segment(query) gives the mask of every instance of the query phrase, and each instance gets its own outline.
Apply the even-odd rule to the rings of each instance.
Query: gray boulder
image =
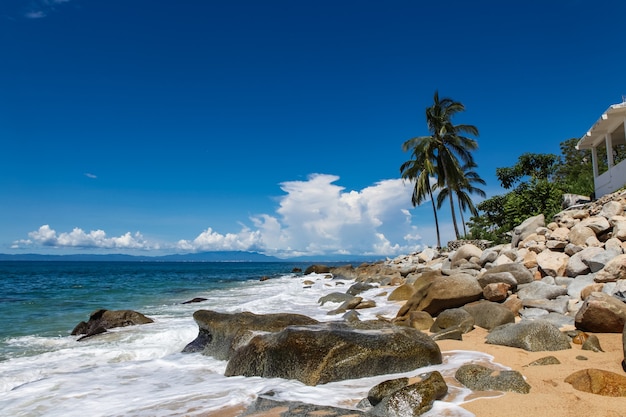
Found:
[[[520,348],[531,352],[542,351],[555,351],[569,349],[571,348],[569,338],[561,332],[557,326],[545,320],[534,320],[532,321],[524,321],[514,324],[508,324],[495,328],[486,336],[486,343]]]
[[[303,315],[286,313],[259,315],[250,312],[232,313],[223,313],[207,310],[198,310],[193,315],[194,319],[198,325],[199,331],[197,338],[183,349],[183,353],[201,352],[205,355],[221,360],[228,360],[237,348],[243,345],[258,332],[275,332],[281,330],[290,325],[307,325],[319,323],[318,321]]]
[[[225,372],[226,376],[242,375],[247,376],[275,377],[298,380],[308,385],[316,385],[341,380],[393,373],[406,372],[422,367],[442,363],[442,356],[438,345],[424,333],[409,327],[389,326],[381,330],[360,331],[341,323],[328,323],[319,325],[303,326],[290,326],[278,332],[258,335],[252,338],[249,343],[235,351],[229,361]]]
[[[475,325],[485,329],[490,330],[501,325],[515,322],[515,316],[511,310],[498,303],[487,301],[479,301],[479,302],[467,304],[462,308],[466,311],[473,317]]]
[[[535,281],[520,287],[517,293],[518,298],[522,300],[529,299],[553,299],[559,296],[567,295],[567,288],[560,286],[547,284],[541,281]]]
[[[529,393],[531,387],[525,380],[523,376],[517,371],[498,371],[476,364],[467,364],[462,366],[455,372],[455,377],[460,383],[469,388],[476,391],[507,391],[525,394]]]
[[[486,279],[485,276],[486,275],[503,272],[508,272],[512,274],[518,286],[519,285],[529,283],[534,281],[534,276],[525,266],[520,263],[514,262],[506,263],[495,266],[487,270],[483,275],[484,276],[477,278],[482,282]],[[505,281],[490,281],[493,282],[507,282]]]

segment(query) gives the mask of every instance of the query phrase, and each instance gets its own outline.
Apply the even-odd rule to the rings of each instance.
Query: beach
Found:
[[[413,379],[426,372],[440,371],[449,385],[449,393],[424,417],[519,416],[622,416],[624,400],[576,391],[563,379],[577,370],[588,368],[602,369],[623,375],[621,334],[597,334],[604,352],[582,351],[580,345],[572,344],[572,349],[553,352],[529,352],[516,348],[485,344],[486,330],[476,326],[460,340],[437,340],[444,357],[444,363],[401,374],[383,375],[311,386],[293,380],[255,377],[224,377],[226,362],[197,353],[183,355],[182,350],[199,332],[192,317],[195,310],[205,309],[233,313],[247,311],[262,314],[283,312],[303,314],[323,322],[343,320],[341,315],[328,314],[339,305],[330,301],[322,306],[318,299],[333,292],[345,292],[355,281],[319,274],[305,275],[287,272],[287,265],[233,265],[140,264],[122,265],[114,263],[103,265],[72,263],[67,265],[21,265],[3,270],[3,277],[27,277],[20,290],[7,286],[7,300],[2,304],[3,336],[0,341],[0,416],[13,416],[176,416],[228,417],[245,414],[258,397],[273,391],[275,400],[354,409],[373,386],[385,380],[407,376]],[[114,329],[81,342],[69,334],[78,319],[85,319],[95,305],[85,304],[95,290],[92,299],[98,298],[112,306],[135,309],[154,319],[154,323]],[[530,393],[473,392],[454,381],[455,370],[465,363],[480,363],[497,370],[511,369],[520,372],[531,386]],[[376,285],[360,294],[363,298],[375,301],[376,307],[359,310],[360,320],[393,319],[404,302],[387,300],[396,285]],[[561,365],[527,366],[530,362],[546,356],[557,356]],[[77,287],[85,299],[72,301],[64,291]],[[205,297],[206,301],[190,304],[182,303],[194,297]],[[24,316],[19,326],[10,327],[11,320],[18,323],[17,310]],[[280,415],[276,409],[256,414],[266,416]],[[39,300],[28,300],[26,284]],[[41,321],[47,315],[55,320]],[[26,268],[35,272],[19,272]]]

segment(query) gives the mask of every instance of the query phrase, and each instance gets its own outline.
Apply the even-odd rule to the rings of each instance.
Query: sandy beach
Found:
[[[478,417],[617,417],[624,417],[626,413],[626,397],[610,397],[579,391],[573,388],[571,384],[565,382],[565,378],[574,372],[585,369],[599,369],[625,375],[621,365],[623,355],[622,334],[595,333],[604,352],[597,352],[581,349],[581,345],[572,343],[572,349],[557,351],[530,352],[517,348],[486,344],[487,330],[478,327],[463,336],[463,340],[442,340],[437,342],[442,352],[461,350],[479,351],[493,356],[493,362],[505,366],[522,374],[531,387],[529,394],[493,392],[476,392],[476,399],[465,403],[461,406]],[[243,414],[246,407],[234,406],[232,408],[220,410],[216,413],[210,413],[205,417],[235,417]],[[556,357],[560,363],[555,365],[527,366],[531,363],[547,356]],[[278,408],[262,413],[246,414],[255,417],[277,417],[288,408]]]
[[[506,393],[500,397],[480,398],[464,404],[463,407],[478,417],[518,417],[522,416],[545,417],[622,417],[626,415],[626,398],[601,396],[576,390],[568,383],[564,381],[567,376],[579,370],[591,368],[608,371],[624,375],[621,363],[623,357],[622,334],[596,334],[604,352],[595,352],[581,349],[581,345],[572,344],[572,349],[549,352],[529,352],[522,349],[488,344],[484,343],[487,331],[478,327],[463,336],[463,341],[446,340],[437,342],[442,351],[453,350],[473,350],[483,352],[493,356],[495,362],[520,372],[531,386],[530,394]],[[532,362],[547,356],[555,356],[561,363],[556,365],[526,366]]]

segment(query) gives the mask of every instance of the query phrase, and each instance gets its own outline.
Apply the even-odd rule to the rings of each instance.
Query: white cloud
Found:
[[[31,19],[39,19],[45,17],[46,15],[43,11],[39,10],[35,11],[32,11],[25,13],[25,17]]]
[[[85,173],[84,175],[88,178],[92,179],[96,179],[98,178],[97,175],[96,175],[92,173]]]
[[[43,246],[65,248],[69,247],[76,248],[94,248],[117,249],[138,249],[142,250],[159,249],[158,245],[153,245],[146,241],[139,232],[132,234],[128,232],[118,237],[107,237],[106,233],[102,230],[93,230],[88,233],[79,228],[75,228],[70,232],[58,233],[48,225],[43,225],[38,230],[29,233],[29,239],[14,242],[13,248],[28,246],[35,244]]]
[[[340,254],[365,254],[381,256],[390,256],[419,250],[422,237],[412,221],[410,197],[412,189],[410,184],[398,179],[384,180],[358,191],[348,191],[336,184],[340,177],[323,174],[313,174],[304,181],[289,181],[279,184],[285,194],[278,199],[279,206],[274,214],[258,214],[250,218],[251,226],[242,225],[240,231],[221,233],[209,227],[192,239],[183,239],[174,243],[161,245],[149,242],[139,233],[134,234],[128,233],[118,237],[108,237],[103,230],[85,231],[77,227],[70,232],[58,233],[47,225],[42,226],[36,231],[29,233],[29,239],[14,242],[14,248],[36,245],[58,247],[119,249],[158,249],[181,252],[192,252],[226,250],[255,251],[282,257],[305,255]]]

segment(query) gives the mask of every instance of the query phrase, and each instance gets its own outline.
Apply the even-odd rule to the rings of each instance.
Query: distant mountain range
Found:
[[[381,259],[369,256],[349,255],[304,256],[293,258],[285,259],[264,255],[257,252],[233,251],[213,251],[197,253],[165,255],[159,256],[146,256],[115,254],[78,254],[60,255],[26,254],[0,254],[0,261],[104,261],[111,262],[115,261],[124,262],[347,262],[373,262]]]

